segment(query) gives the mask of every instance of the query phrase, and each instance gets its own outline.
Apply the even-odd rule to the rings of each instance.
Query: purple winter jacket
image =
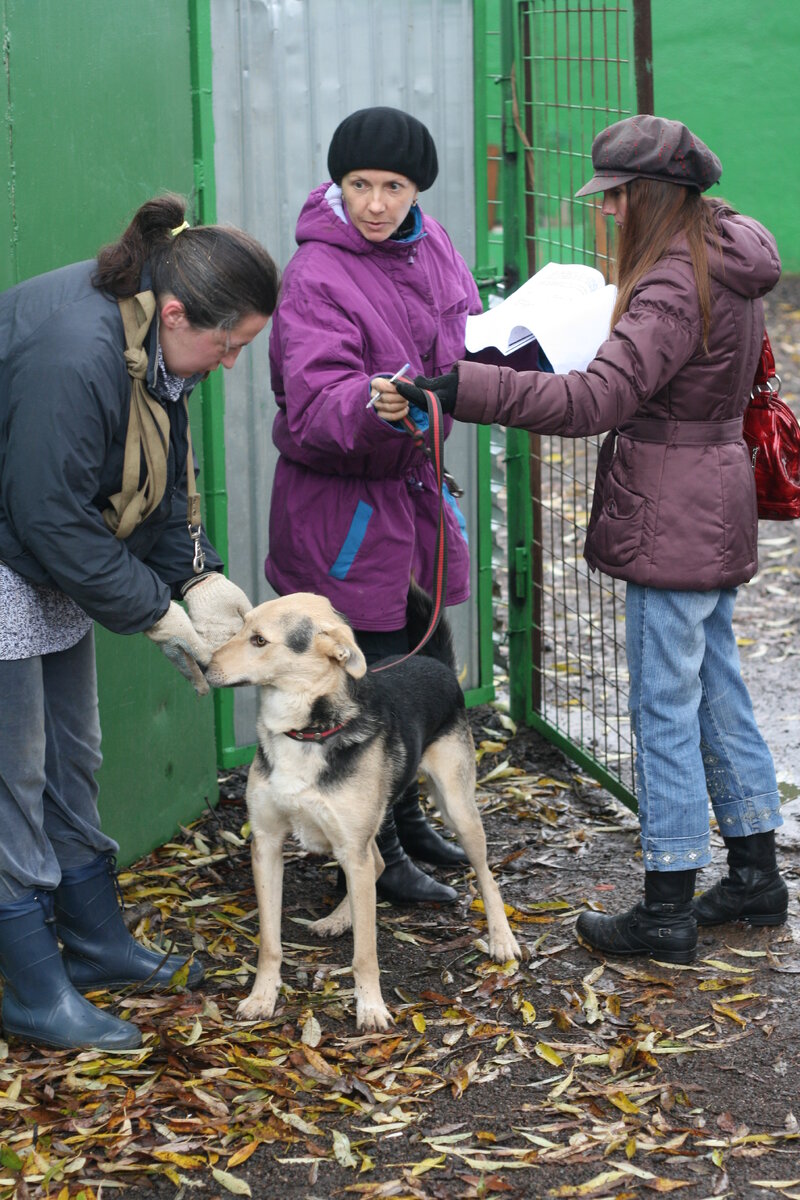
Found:
[[[711,326],[707,353],[702,344],[702,323],[694,277],[686,243],[678,240],[635,289],[630,306],[585,372],[574,371],[558,376],[458,363],[457,419],[522,427],[532,431],[576,437],[612,430],[601,449],[584,555],[591,567],[642,586],[699,591],[738,586],[757,571],[757,513],[753,471],[741,430],[762,341],[764,324],[761,297],[776,284],[781,270],[775,239],[761,224],[714,202],[723,260],[710,248]]]
[[[441,225],[425,215],[415,240],[371,243],[339,215],[326,197],[330,183],[312,191],[299,217],[296,234],[299,247],[286,269],[270,336],[271,379],[278,407],[272,437],[280,455],[273,484],[266,577],[279,594],[306,590],[326,595],[358,630],[394,630],[405,626],[406,598],[411,574],[426,589],[432,589],[439,500],[433,466],[407,433],[381,419],[368,403],[372,376],[393,373],[409,361],[408,376],[446,372],[465,351],[466,316],[482,308],[472,276]],[[469,597],[469,558],[462,515],[448,492],[445,508],[448,545],[448,605]]]

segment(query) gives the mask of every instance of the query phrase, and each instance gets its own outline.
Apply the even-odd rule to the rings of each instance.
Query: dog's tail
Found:
[[[412,579],[409,586],[406,615],[410,646],[416,647],[427,631],[433,612],[433,602],[431,596]],[[420,653],[443,662],[452,669],[456,670],[456,656],[452,630],[443,613],[435,631]]]

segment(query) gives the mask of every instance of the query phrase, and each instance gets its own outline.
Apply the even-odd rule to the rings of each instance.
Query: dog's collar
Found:
[[[347,726],[348,722],[345,722],[336,726],[328,728],[321,728],[313,726],[309,726],[303,729],[293,729],[284,731],[285,735],[295,740],[321,742],[341,731]]]

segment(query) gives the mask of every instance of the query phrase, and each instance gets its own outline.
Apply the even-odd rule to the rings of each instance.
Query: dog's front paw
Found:
[[[240,1002],[237,1008],[237,1019],[245,1021],[250,1021],[271,1018],[274,1012],[280,985],[280,982],[269,988],[254,989],[248,997]]]
[[[388,1009],[382,1001],[375,1003],[368,1003],[358,999],[357,1004],[357,1027],[363,1031],[385,1031],[395,1023]]]
[[[508,930],[500,933],[494,937],[490,938],[489,945],[489,953],[493,961],[501,964],[513,960],[520,962],[523,956],[522,951],[510,928]]]

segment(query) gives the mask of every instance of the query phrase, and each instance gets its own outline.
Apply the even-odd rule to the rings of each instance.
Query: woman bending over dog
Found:
[[[144,632],[201,691],[208,688],[200,671],[215,647],[238,631],[250,601],[222,572],[222,562],[202,532],[192,493],[195,489],[186,401],[195,384],[218,366],[231,367],[240,352],[265,326],[275,306],[279,276],[270,255],[245,232],[213,226],[188,228],[183,199],[168,194],[143,204],[122,237],[93,260],[64,267],[15,286],[0,296],[0,458],[4,470],[0,502],[0,871],[0,974],[3,980],[2,1024],[6,1033],[57,1047],[131,1048],[142,1043],[136,1026],[92,1005],[81,993],[97,988],[166,985],[187,960],[153,953],[130,938],[119,907],[114,866],[117,845],[100,828],[95,774],[101,763],[93,629],[93,620],[122,635]],[[188,965],[188,986],[200,981],[202,969]],[[189,616],[176,601],[185,595]]]

